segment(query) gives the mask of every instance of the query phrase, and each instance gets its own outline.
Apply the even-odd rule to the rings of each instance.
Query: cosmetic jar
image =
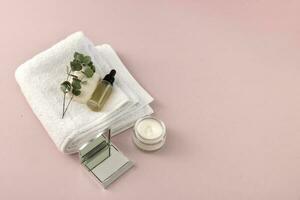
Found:
[[[159,149],[164,145],[166,138],[166,128],[163,122],[162,121],[151,116],[146,116],[136,121],[134,128],[134,133],[133,131],[132,139],[135,145],[142,150],[147,151],[154,151]]]

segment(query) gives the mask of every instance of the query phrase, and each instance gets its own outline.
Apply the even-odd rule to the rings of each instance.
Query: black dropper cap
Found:
[[[115,71],[114,69],[110,71],[110,73],[105,76],[103,80],[105,80],[111,83],[112,86],[115,79],[114,77],[116,73],[116,69]]]

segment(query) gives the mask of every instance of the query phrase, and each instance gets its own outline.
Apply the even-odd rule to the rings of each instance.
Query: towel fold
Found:
[[[75,153],[85,143],[107,128],[112,128],[113,135],[119,133],[127,128],[131,127],[136,120],[141,117],[152,113],[153,111],[148,104],[154,100],[138,83],[131,75],[128,71],[112,48],[108,45],[104,45],[96,47],[80,32],[76,32],[47,50],[37,55],[23,64],[16,70],[15,77],[24,95],[32,109],[60,151],[67,153]],[[86,105],[73,101],[70,106],[64,118],[61,120],[63,94],[60,90],[59,86],[66,78],[66,67],[72,59],[75,51],[85,54],[90,56],[96,68],[96,72],[102,77],[112,69],[116,69],[117,74],[112,93],[108,101],[101,112],[94,112],[89,110]]]

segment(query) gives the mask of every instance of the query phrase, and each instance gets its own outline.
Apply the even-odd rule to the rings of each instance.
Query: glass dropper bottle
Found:
[[[111,70],[109,74],[108,74],[101,80],[99,82],[89,101],[87,102],[87,106],[92,110],[98,112],[100,111],[110,95],[112,91],[112,89],[113,83],[115,79],[114,77],[116,73],[116,70],[112,69],[114,70]]]

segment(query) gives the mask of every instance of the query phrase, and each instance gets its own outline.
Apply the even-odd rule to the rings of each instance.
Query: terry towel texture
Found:
[[[137,82],[128,71],[112,48],[108,45],[103,45],[95,47],[91,41],[80,31],[71,35],[44,52],[40,53],[17,68],[15,74],[16,80],[33,111],[40,121],[60,151],[67,153],[75,153],[85,143],[98,134],[104,131],[108,127],[112,129],[114,135],[132,126],[136,119],[154,112],[148,104],[154,100]],[[86,105],[73,101],[70,106],[64,118],[61,119],[62,110],[63,94],[60,90],[60,83],[66,79],[66,67],[72,59],[75,51],[85,54],[90,56],[96,68],[96,72],[102,77],[112,69],[116,69],[117,73],[112,94],[101,112],[96,112],[90,111]]]

